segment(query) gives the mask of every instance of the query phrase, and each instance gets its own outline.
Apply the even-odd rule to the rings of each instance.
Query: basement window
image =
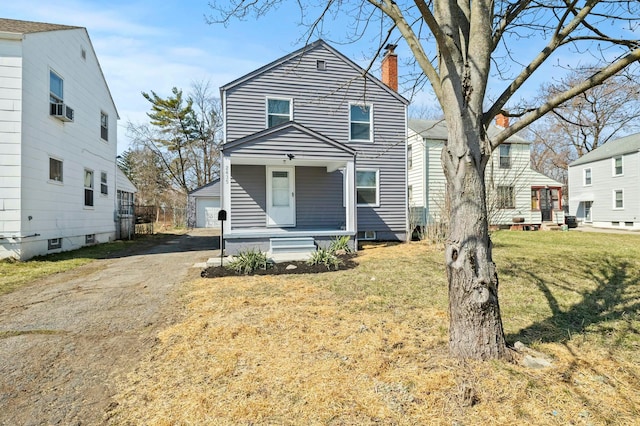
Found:
[[[48,239],[48,250],[60,249],[62,246],[62,240],[63,239],[59,238]]]
[[[376,240],[376,231],[359,231],[357,234],[358,239],[361,240]]]

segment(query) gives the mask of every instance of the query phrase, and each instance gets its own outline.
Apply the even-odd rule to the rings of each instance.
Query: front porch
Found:
[[[355,171],[355,151],[291,121],[224,145],[222,161],[222,208],[228,212],[227,221],[223,223],[226,254],[235,254],[246,249],[257,249],[264,252],[272,252],[274,241],[285,238],[311,238],[315,246],[324,246],[329,244],[332,238],[345,235],[350,236],[355,248],[356,227]]]

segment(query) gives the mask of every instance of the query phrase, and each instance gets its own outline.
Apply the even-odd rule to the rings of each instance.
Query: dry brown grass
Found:
[[[366,247],[358,257],[359,266],[353,270],[305,276],[264,276],[202,279],[190,284],[185,320],[162,332],[152,354],[134,373],[121,379],[117,408],[109,415],[112,424],[327,425],[503,425],[510,424],[567,425],[634,424],[639,417],[640,402],[637,315],[629,318],[627,334],[618,326],[609,336],[587,331],[562,339],[526,341],[555,361],[552,368],[537,370],[502,362],[464,362],[447,358],[447,312],[446,284],[439,251],[423,244],[411,244]],[[516,329],[511,329],[505,319],[507,334],[526,339],[516,333],[523,328],[532,330],[549,316],[542,307],[527,319],[516,319]],[[521,293],[533,300],[542,292],[534,285],[502,292],[505,315],[517,317],[518,307],[510,304],[505,295]],[[503,273],[515,282],[527,278],[507,269]],[[640,286],[636,281],[632,291],[637,293]]]

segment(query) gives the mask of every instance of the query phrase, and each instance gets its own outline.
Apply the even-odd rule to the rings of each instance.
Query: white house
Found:
[[[485,171],[487,190],[487,205],[490,225],[499,226],[514,225],[514,219],[519,222],[517,226],[528,226],[536,228],[546,222],[557,224],[564,223],[564,214],[562,208],[562,184],[531,169],[530,164],[530,142],[515,134],[494,151]],[[448,136],[446,124],[443,120],[431,120],[409,119],[407,158],[409,201],[413,227],[442,222],[445,209],[445,178],[441,163],[441,153]],[[498,124],[492,125],[488,130],[490,137],[509,125],[506,117],[500,115],[496,120]]]
[[[578,221],[595,227],[618,228],[634,230],[640,230],[640,132],[616,140],[610,141],[583,156],[569,165],[568,175],[569,183],[569,213],[575,215]]]
[[[116,235],[116,155],[117,151],[116,122],[119,117],[86,29],[79,27],[4,19],[0,19],[0,258],[12,257],[22,259],[112,240]]]

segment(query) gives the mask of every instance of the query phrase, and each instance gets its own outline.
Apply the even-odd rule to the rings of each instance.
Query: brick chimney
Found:
[[[382,70],[382,82],[395,91],[398,91],[398,72],[397,55],[394,51],[397,45],[393,44],[387,44],[385,47],[385,53],[383,57],[381,66]]]
[[[509,117],[505,116],[503,113],[499,113],[495,118],[495,122],[498,127],[506,128],[509,127]]]

